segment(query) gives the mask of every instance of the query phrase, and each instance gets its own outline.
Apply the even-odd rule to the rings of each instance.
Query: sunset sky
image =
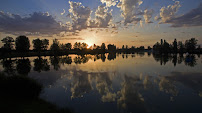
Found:
[[[200,44],[202,44],[202,0],[128,0],[55,0],[0,0],[0,40],[6,36],[11,36],[15,38],[19,35],[27,35],[31,40],[35,38],[47,38],[51,40],[56,37],[62,43],[73,42],[85,42],[90,45],[95,44],[101,45],[102,41],[107,44],[111,43],[121,47],[122,45],[137,46],[143,45],[146,46],[151,46],[162,38],[167,40],[169,43],[175,39],[184,41],[187,39],[194,37],[198,39]]]

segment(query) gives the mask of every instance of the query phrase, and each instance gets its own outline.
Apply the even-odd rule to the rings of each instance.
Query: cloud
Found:
[[[166,23],[173,18],[175,18],[175,15],[178,10],[181,6],[179,1],[174,1],[176,2],[172,5],[166,6],[168,7],[162,7],[160,10],[160,16],[156,16],[155,19],[156,20],[161,20],[160,23]]]
[[[108,94],[102,96],[102,102],[114,102],[116,99],[116,94],[114,93],[108,92],[110,93],[106,93]]]
[[[117,4],[118,0],[101,0],[102,3],[107,5],[105,6],[107,7],[115,6]]]
[[[120,3],[116,6],[119,8],[121,8],[122,14],[121,14],[124,19],[124,24],[126,25],[130,23],[136,24],[142,19],[137,17],[137,16],[141,14],[142,14],[140,10],[139,11],[139,6],[144,2],[141,0],[120,0]]]
[[[151,19],[154,12],[154,10],[153,9],[149,10],[147,9],[145,10],[144,11],[144,15],[143,16],[145,20],[145,23],[153,23],[153,22],[149,20]]]
[[[83,6],[82,3],[78,2],[75,2],[69,1],[70,7],[69,11],[71,14],[71,16],[70,16],[73,22],[72,25],[72,29],[75,30],[79,30],[79,31],[83,29],[86,29],[88,26],[90,18],[92,12],[90,8],[86,7]]]
[[[197,8],[193,9],[187,13],[183,14],[184,15],[177,16],[176,13],[181,6],[180,7],[180,3],[179,1],[175,1],[174,5],[170,5],[166,7],[162,7],[160,10],[160,16],[156,16],[155,19],[156,20],[160,20],[160,23],[164,23],[171,24],[171,27],[189,27],[198,26],[202,26],[202,2]]]
[[[110,11],[108,11],[108,8],[102,5],[100,6],[98,6],[98,8],[95,13],[95,20],[93,20],[90,22],[90,26],[92,27],[103,28],[107,28],[108,26],[112,25],[111,22],[113,17],[112,16],[112,12],[111,14],[112,10]]]
[[[58,40],[86,40],[80,37],[78,38],[61,38]]]
[[[5,13],[1,11],[0,14],[0,32],[3,32],[17,35],[22,34],[39,34],[48,35],[59,34],[59,33],[67,30],[67,27],[58,22],[47,12],[48,13],[35,12],[27,17],[22,17],[19,15],[7,13]]]
[[[60,14],[63,15],[65,14],[65,9],[62,10],[64,11]]]
[[[202,4],[200,4],[197,8],[193,9],[187,13],[183,15],[173,18],[167,21],[167,23],[173,24],[170,26],[173,27],[189,27],[198,26],[202,26]]]

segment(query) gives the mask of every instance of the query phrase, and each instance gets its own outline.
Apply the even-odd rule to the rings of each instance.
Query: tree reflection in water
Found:
[[[18,59],[16,63],[17,67],[16,65],[16,69],[18,73],[18,74],[23,75],[28,75],[29,71],[30,73],[31,67],[30,61],[27,57],[27,59]]]
[[[35,59],[34,60],[34,71],[40,72],[43,71],[49,71],[50,69],[50,65],[48,64],[48,60],[47,59],[43,59],[40,57]]]
[[[55,71],[56,69],[56,71],[60,69],[60,62],[61,58],[58,56],[51,56],[50,58],[51,64],[54,68]]]
[[[7,60],[9,59],[3,59],[1,62],[2,65],[4,69],[3,72],[8,75],[14,75],[16,70],[14,65],[15,65],[16,60],[10,60],[12,59]]]
[[[159,108],[151,108],[159,105],[152,105],[156,103],[148,104],[152,98],[159,94],[163,94],[164,98],[173,102],[179,95],[179,83],[192,89],[193,89],[198,96],[202,97],[201,81],[202,81],[201,73],[185,73],[177,72],[169,73],[166,75],[154,74],[156,75],[144,74],[137,74],[135,75],[131,74],[119,73],[118,70],[93,71],[94,72],[79,69],[79,64],[84,64],[92,60],[96,61],[105,62],[107,55],[107,60],[113,62],[112,60],[118,60],[123,57],[131,60],[142,57],[145,55],[142,53],[128,55],[122,54],[118,56],[115,54],[99,54],[95,55],[69,56],[60,56],[50,57],[50,59],[36,58],[33,60],[34,64],[34,70],[39,72],[44,71],[50,71],[50,66],[48,60],[49,60],[54,69],[58,71],[65,72],[65,76],[61,77],[62,75],[56,78],[58,79],[53,81],[57,82],[61,79],[68,79],[68,81],[63,80],[70,86],[63,87],[71,93],[71,99],[85,97],[92,92],[96,92],[99,96],[97,96],[101,102],[106,103],[112,103],[117,105],[120,111],[127,112],[137,111],[139,113],[152,111]],[[152,54],[154,55],[148,54],[149,57],[153,56],[156,62],[160,62],[161,65],[166,65],[168,62],[173,64],[174,67],[178,65],[183,63],[187,66],[193,67],[197,65],[197,59],[195,55],[184,56],[179,54],[170,54],[166,55]],[[26,75],[31,71],[30,59],[18,59],[16,60],[2,60],[2,64],[5,72],[9,72],[13,73],[17,70],[18,74]],[[67,70],[63,70],[62,66],[67,66]],[[50,75],[46,78],[50,79]],[[118,85],[114,88],[114,84]],[[114,79],[119,79],[118,82]],[[15,62],[16,63],[16,70],[15,68]],[[57,84],[54,83],[52,85]],[[149,95],[147,94],[149,91]]]
[[[184,62],[184,64],[188,66],[193,67],[198,64],[195,62],[197,61],[196,57],[193,53],[193,55],[189,55],[184,58],[185,57],[181,54],[177,55],[179,54],[169,54],[165,55],[164,53],[164,55],[160,54],[153,54],[154,59],[158,62],[160,62],[161,65],[166,65],[167,62],[171,61],[175,67],[177,64],[177,63],[180,64],[183,62]]]

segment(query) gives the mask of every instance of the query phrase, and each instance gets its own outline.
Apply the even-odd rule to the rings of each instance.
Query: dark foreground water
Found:
[[[146,53],[139,54],[132,54],[128,55],[122,54],[117,55],[113,54],[97,55],[91,55],[81,56],[73,55],[58,57],[32,57],[23,59],[17,58],[13,58],[10,60],[1,60],[0,71],[11,75],[15,73],[27,76],[36,80],[43,85],[43,89],[40,95],[40,98],[56,105],[61,108],[68,108],[72,109],[77,113],[152,113],[202,113],[202,58],[198,55],[193,55],[188,57],[180,55],[154,55]]]

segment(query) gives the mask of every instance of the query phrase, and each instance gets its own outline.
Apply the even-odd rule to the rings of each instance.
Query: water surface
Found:
[[[155,55],[147,53],[143,53],[139,54],[116,54],[94,55],[90,55],[80,56],[74,55],[55,57],[31,57],[23,59],[19,58],[13,58],[10,60],[1,60],[0,70],[10,75],[17,73],[33,78],[43,85],[43,89],[40,95],[41,98],[56,105],[61,108],[68,108],[72,109],[77,113],[152,113],[202,113],[202,68],[202,58],[198,55],[193,55],[188,57],[181,55]]]

